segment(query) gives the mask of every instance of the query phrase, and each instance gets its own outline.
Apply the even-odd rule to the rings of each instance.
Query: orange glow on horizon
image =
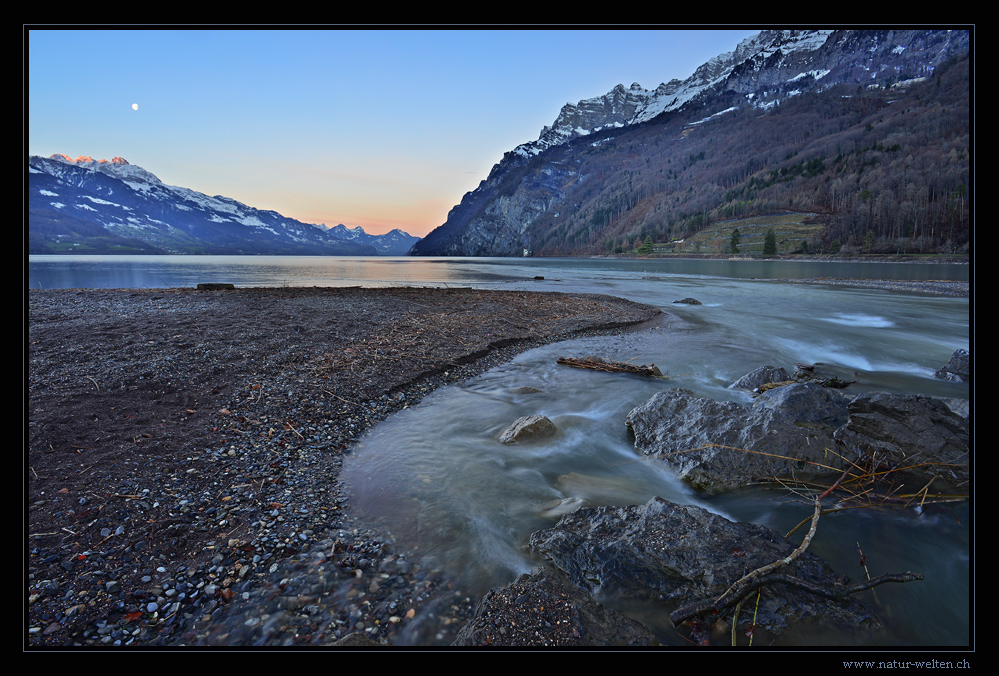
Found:
[[[372,212],[382,212],[377,215],[361,215],[353,213],[337,213],[330,211],[313,211],[296,215],[284,214],[303,222],[315,224],[323,224],[329,228],[341,224],[349,228],[361,227],[368,235],[383,235],[394,229],[398,229],[410,235],[422,238],[430,232],[444,223],[448,211],[453,205],[442,208],[436,204],[423,204],[415,207],[411,205],[385,208],[385,205],[380,205],[380,209],[372,209]],[[396,211],[404,212],[397,217],[392,214]]]

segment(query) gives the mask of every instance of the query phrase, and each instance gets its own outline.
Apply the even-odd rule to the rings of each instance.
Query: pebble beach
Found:
[[[659,309],[604,296],[427,289],[287,289],[193,290],[58,290],[29,292],[27,345],[26,638],[27,647],[343,646],[359,648],[448,645],[478,602],[413,553],[397,549],[390,534],[356,523],[349,515],[349,490],[337,479],[344,456],[373,425],[445,384],[461,382],[535,346],[589,333],[621,331],[659,317]]]

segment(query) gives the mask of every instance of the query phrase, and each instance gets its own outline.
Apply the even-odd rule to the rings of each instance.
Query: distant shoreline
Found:
[[[965,255],[932,255],[926,256],[877,254],[859,257],[844,257],[822,254],[788,254],[775,257],[767,257],[757,254],[689,254],[654,254],[642,255],[630,253],[620,253],[616,254],[603,254],[588,256],[592,258],[667,260],[736,260],[759,261],[809,261],[851,263],[900,263],[923,264],[970,264],[970,257]]]
[[[970,297],[970,282],[937,280],[914,281],[824,278],[812,278],[808,279],[778,279],[770,281],[847,286],[862,288],[870,288],[954,297]]]

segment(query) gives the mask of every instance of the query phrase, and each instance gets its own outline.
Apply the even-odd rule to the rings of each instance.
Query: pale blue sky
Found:
[[[660,29],[387,29],[383,30],[289,29],[39,29],[27,31],[27,154],[89,155],[97,159],[119,156],[156,174],[162,181],[212,195],[220,194],[306,222],[361,226],[375,235],[397,227],[420,237],[444,222],[449,210],[484,178],[505,151],[537,138],[543,126],[552,123],[565,103],[602,95],[618,84],[638,83],[649,90],[673,78],[684,79],[709,58],[728,51],[759,29],[731,27],[706,30]]]

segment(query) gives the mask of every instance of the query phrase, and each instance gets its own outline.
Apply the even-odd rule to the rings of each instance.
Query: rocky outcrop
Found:
[[[958,349],[952,355],[947,364],[936,371],[934,376],[946,380],[962,382],[969,382],[971,375],[971,353],[963,349]]]
[[[675,504],[655,497],[642,506],[583,508],[563,517],[554,527],[533,534],[530,541],[531,550],[545,559],[575,585],[599,599],[654,601],[662,604],[666,613],[692,602],[718,597],[746,573],[789,556],[798,545],[769,528],[749,523],[735,523],[697,506]],[[768,586],[754,609],[755,620],[745,613],[741,624],[753,624],[777,637],[792,628],[800,635],[815,630],[827,636],[842,631],[845,641],[882,632],[882,624],[869,608],[848,597],[834,601],[783,583]],[[817,588],[833,588],[842,581],[822,559],[805,551],[782,572]]]
[[[611,91],[601,96],[582,100],[577,103],[566,103],[552,125],[543,128],[538,140],[518,147],[517,152],[527,156],[538,153],[547,148],[564,142],[576,136],[589,134],[605,128],[623,127],[633,122],[637,114],[641,111],[658,95],[658,91],[650,92],[636,82],[627,89],[621,84],[616,85]]]
[[[465,194],[461,202],[450,211],[444,224],[413,245],[409,255],[458,256],[522,256],[525,249],[532,248],[528,231],[534,222],[564,200],[568,188],[581,179],[575,163],[523,157],[511,151],[506,154],[474,191]]]
[[[630,412],[625,422],[634,434],[636,450],[660,459],[693,487],[712,494],[764,479],[816,476],[841,473],[848,463],[875,462],[889,470],[903,470],[898,476],[915,476],[924,481],[941,476],[952,486],[961,486],[969,477],[970,435],[965,403],[927,396],[863,393],[852,397],[821,383],[790,382],[761,392],[751,405],[711,400],[681,388],[662,391]],[[749,378],[748,385],[767,378],[756,371],[757,378]]]
[[[636,449],[647,455],[660,458],[690,484],[701,491],[714,492],[735,488],[762,477],[786,476],[792,473],[821,473],[835,470],[840,465],[823,450],[835,446],[833,432],[847,421],[847,399],[841,393],[818,386],[796,383],[766,391],[751,406],[699,397],[688,390],[679,388],[663,390],[629,413],[625,423],[634,433]]]
[[[882,455],[882,463],[921,475],[940,476],[953,485],[963,484],[969,480],[970,440],[968,419],[952,409],[947,400],[921,395],[904,395],[876,392],[859,395],[850,401],[848,408],[849,419],[846,425],[837,430],[834,435],[840,442],[868,453]]]

